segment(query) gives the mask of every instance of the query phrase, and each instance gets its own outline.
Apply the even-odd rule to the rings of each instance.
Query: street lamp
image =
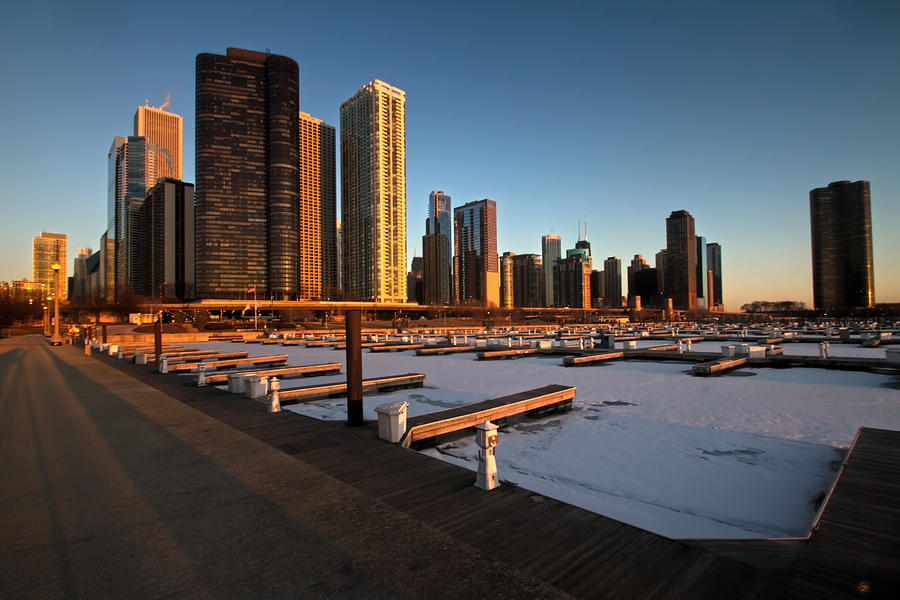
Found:
[[[42,306],[43,311],[43,315],[42,326],[43,334],[45,337],[49,336],[49,313],[48,311],[49,307],[44,303]]]
[[[57,262],[51,267],[54,272],[55,282],[54,307],[54,330],[50,341],[52,345],[61,345],[62,340],[59,334],[59,299],[60,291],[59,272],[61,267]]]

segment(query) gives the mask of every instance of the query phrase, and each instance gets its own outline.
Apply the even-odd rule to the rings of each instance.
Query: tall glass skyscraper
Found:
[[[667,246],[665,272],[665,295],[673,300],[673,308],[680,310],[695,310],[697,306],[696,259],[696,242],[694,220],[690,213],[684,210],[673,211],[666,220]]]
[[[341,202],[343,287],[346,294],[364,301],[385,302],[405,302],[407,298],[405,116],[405,92],[377,79],[364,85],[340,106]]]
[[[497,231],[496,202],[490,198],[467,203],[454,209],[454,294],[456,303],[470,303],[491,307],[500,306],[500,288],[499,257],[497,251]]]
[[[46,286],[43,291],[50,294],[55,293],[55,278],[52,266],[57,263],[60,267],[59,271],[60,299],[65,299],[67,295],[67,234],[43,232],[38,236],[33,238],[33,266],[32,281]]]
[[[814,306],[819,309],[870,307],[875,303],[870,196],[870,181],[839,181],[829,184],[827,188],[817,188],[810,191],[811,238]]]
[[[254,287],[258,296],[277,299],[293,299],[298,295],[299,251],[298,137],[299,123],[299,67],[295,61],[285,56],[228,47],[225,56],[207,53],[196,56],[196,291],[199,298],[242,298],[250,287]]]
[[[561,257],[561,239],[559,235],[551,234],[542,236],[542,266],[544,273],[544,295],[543,302],[544,306],[558,306],[558,287],[559,269],[558,262]]]
[[[720,244],[714,242],[706,245],[707,259],[707,267],[711,275],[711,279],[712,283],[708,302],[710,310],[721,310],[724,304],[723,299],[722,266],[722,256]]]
[[[703,309],[708,308],[709,300],[708,279],[707,272],[708,268],[707,263],[706,242],[706,238],[702,236],[695,236],[696,242],[696,270],[697,300],[698,308]]]
[[[425,298],[425,304],[446,304],[450,303],[452,285],[450,263],[450,251],[452,235],[451,230],[451,197],[442,191],[432,191],[429,196],[428,211],[428,217],[426,221],[426,234],[423,238],[423,253],[425,268],[424,276]]]

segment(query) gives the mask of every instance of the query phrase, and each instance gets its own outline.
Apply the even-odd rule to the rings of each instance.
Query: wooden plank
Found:
[[[210,358],[219,359],[235,359],[246,358],[249,353],[245,351],[226,353],[216,351],[211,352],[184,354],[177,354],[173,355],[165,354],[170,367],[175,364],[196,362],[200,362]]]
[[[424,347],[424,346],[416,351],[416,356],[426,356],[439,355],[477,351],[479,347],[472,345],[459,345],[457,346],[444,346]]]
[[[525,356],[538,354],[538,348],[520,348],[518,349],[511,349],[487,351],[478,352],[477,354],[478,360],[489,360],[515,358],[519,358]]]
[[[417,349],[421,349],[425,347],[425,344],[416,343],[414,344],[387,344],[370,347],[368,352],[396,352]]]
[[[562,362],[563,366],[569,367],[578,366],[584,366],[602,363],[607,361],[624,357],[624,352],[619,351],[613,352],[605,352],[587,355],[569,356],[564,356]]]
[[[233,368],[242,365],[260,365],[286,363],[289,356],[283,354],[279,355],[274,355],[254,357],[249,357],[209,361],[203,360],[197,363],[191,362],[177,363],[168,367],[169,372],[191,371],[198,368],[201,363],[208,369]]]
[[[407,419],[407,432],[400,444],[408,447],[415,440],[428,438],[473,426],[488,420],[500,419],[573,399],[576,393],[576,387],[553,384],[543,387],[498,398],[486,400]]]
[[[347,385],[346,381],[327,384],[318,384],[287,389],[279,391],[279,399],[282,404],[288,404],[323,398],[346,395]],[[382,393],[389,390],[424,386],[425,375],[420,373],[406,374],[363,379],[363,394],[370,394]]]
[[[292,375],[299,375],[307,377],[341,373],[342,363],[322,363],[310,365],[277,367],[269,369],[254,369],[237,371],[242,374],[248,374],[262,376],[277,376],[286,378]],[[214,373],[205,375],[207,384],[213,384],[227,382],[229,373]]]
[[[707,362],[695,364],[692,368],[692,374],[700,376],[707,376],[720,373],[747,365],[748,363],[748,357],[730,357],[726,358],[722,358]]]

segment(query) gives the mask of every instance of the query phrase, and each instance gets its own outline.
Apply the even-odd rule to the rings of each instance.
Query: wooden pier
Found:
[[[749,360],[749,357],[724,357],[712,361],[695,364],[692,368],[692,374],[702,376],[707,376],[717,374],[747,365]]]
[[[470,352],[474,352],[478,350],[478,347],[473,345],[459,345],[457,346],[442,346],[424,347],[417,349],[416,354],[418,356],[429,356],[459,353]]]
[[[571,404],[576,392],[576,387],[553,384],[506,396],[482,401],[414,417],[407,418],[407,431],[400,444],[407,447],[417,440],[429,438],[474,426],[485,421],[499,419],[555,405]]]
[[[369,348],[369,352],[400,352],[408,350],[416,350],[424,348],[426,344],[418,343],[402,343],[394,344],[389,343],[381,345],[375,345]]]
[[[203,364],[206,369],[211,369],[234,368],[245,365],[269,365],[286,364],[288,357],[285,353],[280,355],[274,355],[254,357],[234,358],[230,358],[218,360],[202,360],[198,362],[187,362],[172,364],[168,365],[168,371],[172,373],[184,371],[191,371],[199,368],[199,364]]]
[[[324,398],[344,396],[347,394],[347,385],[346,381],[329,384],[319,384],[279,390],[279,399],[281,404],[291,404]],[[400,389],[419,387],[424,385],[425,375],[420,373],[406,374],[362,379],[362,389],[364,394],[379,394]],[[268,402],[268,397],[263,397],[260,401]]]
[[[522,570],[577,598],[689,598],[699,600],[782,598],[828,600],[860,597],[893,598],[900,585],[898,550],[900,510],[900,432],[862,429],[810,539],[736,540],[672,540],[513,485],[504,485],[488,493],[474,487],[474,472],[377,439],[374,422],[358,428],[335,422],[320,421],[287,411],[271,415],[256,401],[234,397],[214,388],[186,387],[175,378],[159,378],[149,372],[98,354],[94,357],[237,429],[424,523],[514,569]]]
[[[286,378],[293,376],[311,377],[335,374],[339,374],[342,367],[342,363],[323,363],[311,365],[278,367],[269,369],[253,369],[237,371],[242,374],[261,376],[277,376],[281,378]],[[205,375],[205,380],[207,385],[227,382],[228,377],[230,373],[215,373]]]
[[[610,351],[599,353],[576,356],[564,356],[562,363],[564,367],[587,366],[599,364],[604,364],[608,361],[625,357],[624,351]]]
[[[536,348],[506,348],[506,349],[482,351],[477,353],[478,360],[494,360],[501,359],[520,358],[526,356],[535,355],[540,353],[540,349]]]

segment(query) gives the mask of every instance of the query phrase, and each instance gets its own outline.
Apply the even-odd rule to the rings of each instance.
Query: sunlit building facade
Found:
[[[67,295],[67,234],[44,232],[33,238],[32,282],[42,284],[50,293],[54,293],[56,283],[55,274],[52,266],[57,263],[60,267],[59,272],[60,299],[65,299]]]
[[[551,234],[542,236],[542,262],[544,286],[543,306],[558,306],[558,262],[561,257],[561,239],[559,235]]]
[[[299,286],[299,298],[312,300],[331,297],[337,285],[336,268],[336,233],[335,128],[308,114],[300,112],[299,117]]]
[[[345,293],[364,301],[385,302],[404,302],[407,297],[406,217],[405,92],[377,79],[364,85],[340,107],[341,201],[343,286]]]
[[[497,229],[496,202],[490,198],[467,203],[454,209],[454,269],[454,302],[460,304],[472,304],[493,307],[500,306],[500,285],[499,258],[497,250]]]
[[[500,259],[500,306],[504,308],[510,308],[515,306],[515,254],[511,252],[504,252]]]
[[[706,245],[707,259],[707,267],[711,276],[710,295],[710,310],[716,310],[720,311],[724,309],[723,292],[722,267],[722,250],[720,244],[714,242]]]
[[[154,185],[159,178],[166,178],[183,179],[182,157],[183,153],[183,118],[179,115],[165,111],[162,107],[140,106],[137,110],[134,117],[134,135],[144,137],[147,142],[155,147],[157,153],[155,159],[154,172],[150,174],[149,186]]]
[[[431,261],[431,265],[426,268],[425,276],[426,298],[431,298],[432,302],[425,303],[449,304],[451,300],[451,291],[452,287],[450,250],[452,243],[452,222],[451,197],[442,191],[433,190],[429,195],[428,206],[428,216],[426,220],[426,236],[440,236],[433,238],[429,238],[427,244],[430,250],[424,251],[426,242],[423,236],[423,252],[426,256],[426,262]]]

